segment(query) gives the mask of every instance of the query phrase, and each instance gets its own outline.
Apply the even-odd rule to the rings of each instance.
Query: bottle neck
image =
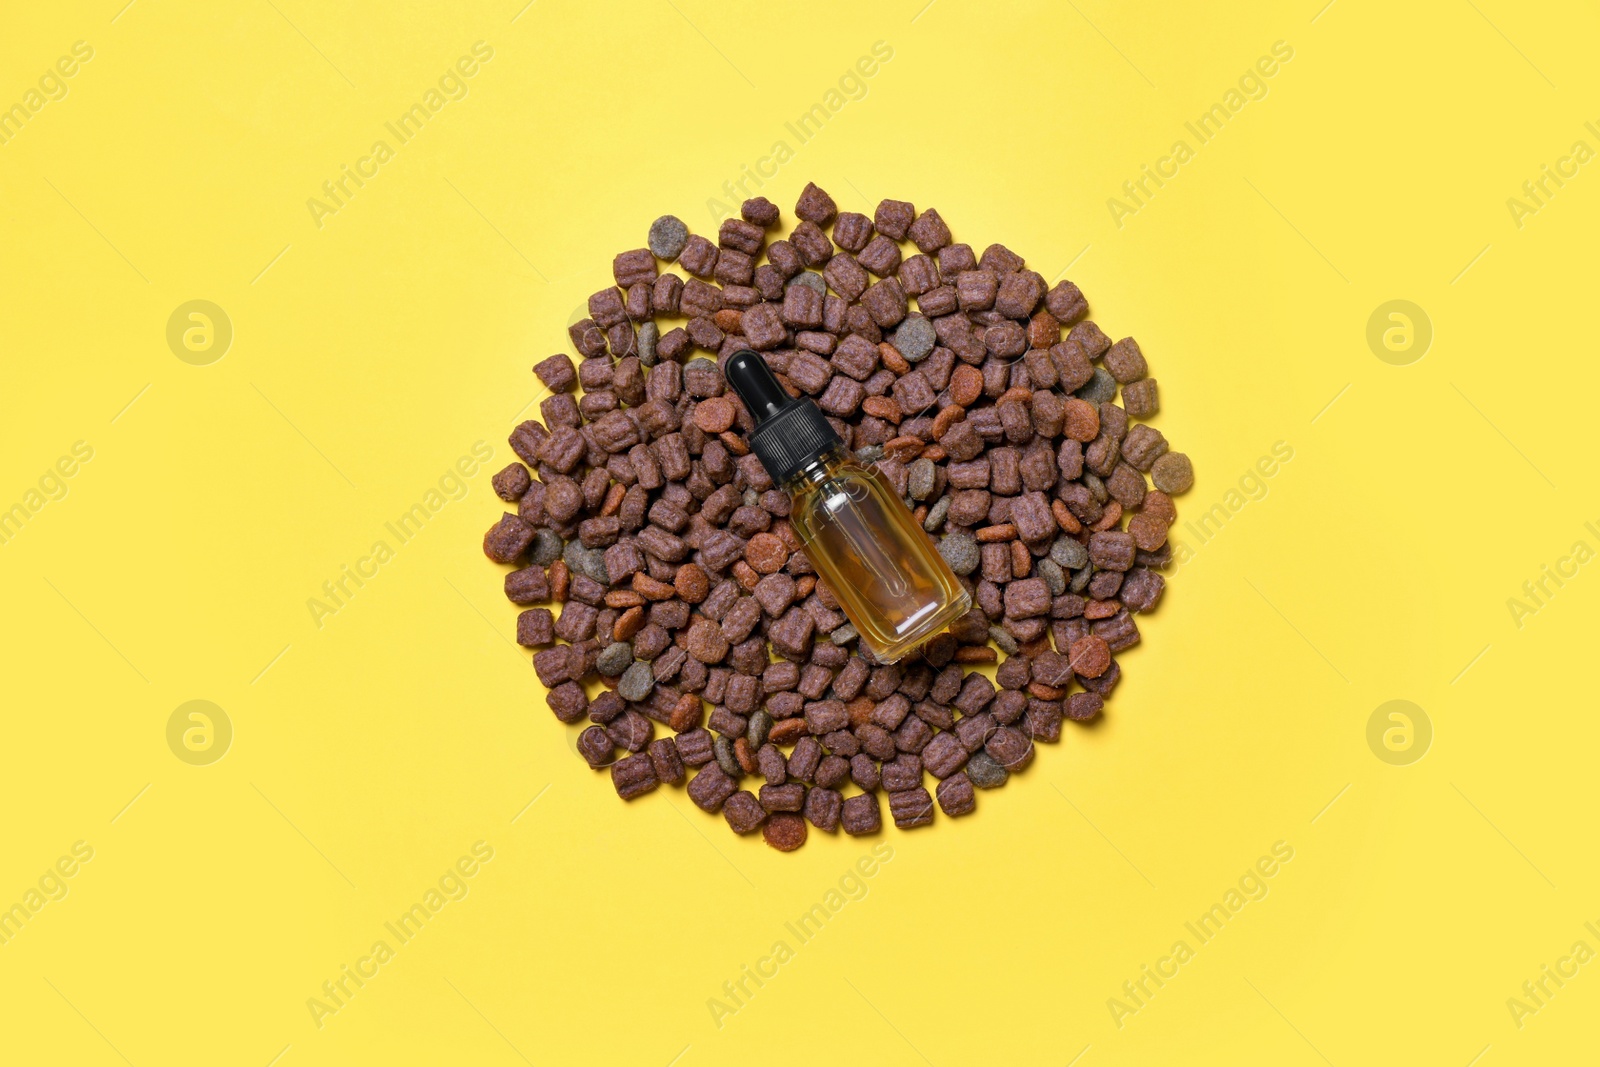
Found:
[[[851,459],[849,451],[842,445],[838,445],[819,454],[793,473],[784,483],[782,488],[791,495],[827,480],[839,466]]]

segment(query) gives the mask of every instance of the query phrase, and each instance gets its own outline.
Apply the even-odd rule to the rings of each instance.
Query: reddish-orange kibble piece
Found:
[[[863,399],[861,406],[864,413],[897,425],[903,417],[897,404],[890,397],[874,396]]]
[[[782,569],[789,559],[789,552],[780,538],[770,533],[757,533],[746,544],[745,559],[754,570],[761,574],[772,574]]]
[[[736,414],[733,402],[723,397],[711,397],[700,401],[694,408],[694,423],[703,431],[709,434],[719,434],[728,430],[734,423]]]
[[[1071,645],[1069,656],[1069,661],[1073,672],[1088,678],[1098,678],[1109,668],[1111,660],[1109,648],[1103,639],[1091,634],[1080,638]]]
[[[963,363],[953,371],[949,385],[950,396],[953,403],[962,408],[970,407],[983,393],[983,375],[977,368]]]
[[[805,844],[808,832],[806,820],[799,814],[788,812],[778,812],[770,815],[762,826],[763,837],[767,844],[781,852],[791,852]]]

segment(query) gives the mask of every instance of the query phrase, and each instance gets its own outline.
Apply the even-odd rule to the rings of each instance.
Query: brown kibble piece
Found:
[[[515,561],[532,542],[536,531],[518,516],[506,512],[499,522],[486,533],[483,540],[483,549],[486,556],[498,563],[510,563]]]
[[[832,223],[837,215],[837,207],[831,196],[814,183],[807,183],[796,203],[795,213],[800,219],[824,227]]]
[[[646,753],[637,753],[624,758],[611,766],[611,773],[614,786],[619,796],[625,800],[630,800],[654,790],[659,784],[651,758]]]
[[[737,834],[743,835],[753,832],[767,819],[768,814],[753,794],[747,791],[742,790],[734,793],[726,799],[722,806],[722,812],[730,828]]]
[[[598,770],[612,764],[616,748],[602,726],[593,725],[581,732],[576,746],[579,753],[592,769]]]
[[[852,836],[861,836],[878,832],[882,826],[882,818],[878,799],[876,793],[863,793],[844,799],[841,811],[841,823],[846,833]]]
[[[760,790],[759,801],[768,812],[800,812],[804,805],[805,785],[799,781],[780,785],[763,785]]]
[[[1127,337],[1114,343],[1103,357],[1106,368],[1120,384],[1129,384],[1145,377],[1148,371],[1148,367],[1139,345],[1133,338]]]
[[[921,213],[907,230],[907,235],[923,253],[933,253],[949,244],[952,238],[950,230],[936,210],[930,208]]]
[[[877,207],[873,220],[876,229],[896,241],[904,240],[911,225],[917,215],[912,204],[908,202],[885,199]]]
[[[685,778],[685,768],[674,740],[670,738],[661,738],[650,743],[646,750],[651,761],[658,781],[667,784],[681,784]]]
[[[809,790],[806,797],[804,816],[813,825],[824,832],[833,833],[838,829],[842,807],[842,797],[836,790],[819,786]]]
[[[725,801],[737,791],[737,784],[714,762],[706,762],[690,782],[687,791],[692,802],[708,813],[715,813],[721,810]]]
[[[778,207],[765,197],[757,197],[745,200],[741,206],[741,215],[744,220],[764,228],[769,228],[779,222],[780,214]]]
[[[939,806],[947,817],[956,817],[968,814],[975,810],[975,790],[972,782],[966,773],[960,772],[942,781],[937,788],[936,793]]]
[[[898,829],[909,829],[929,825],[933,822],[934,803],[932,797],[925,788],[919,786],[913,789],[889,793],[889,803],[891,814]]]

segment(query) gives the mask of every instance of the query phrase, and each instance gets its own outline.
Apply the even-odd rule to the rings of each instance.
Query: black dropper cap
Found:
[[[730,356],[724,368],[725,379],[738,395],[758,425],[750,435],[750,446],[775,483],[781,485],[796,473],[830,450],[841,447],[843,443],[816,404],[807,397],[791,398],[761,356],[753,350],[743,348]]]

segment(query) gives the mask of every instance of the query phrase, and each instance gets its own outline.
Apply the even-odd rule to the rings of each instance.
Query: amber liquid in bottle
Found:
[[[788,479],[784,486],[792,500],[791,521],[817,574],[826,581],[869,652],[885,663],[898,661],[969,610],[972,600],[926,533],[880,472],[857,463],[847,450],[838,447],[822,455]]]

